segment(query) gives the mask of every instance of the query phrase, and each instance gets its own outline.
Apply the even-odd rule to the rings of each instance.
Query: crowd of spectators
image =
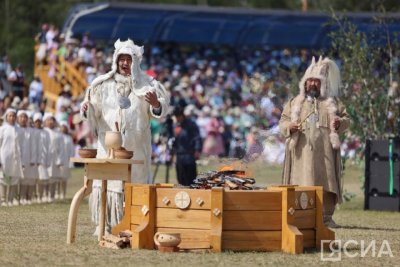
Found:
[[[279,135],[278,124],[283,105],[292,94],[291,87],[296,88],[297,79],[303,74],[315,52],[310,50],[263,47],[254,48],[246,47],[234,48],[176,44],[177,43],[145,44],[145,52],[141,68],[161,82],[171,92],[171,105],[184,108],[185,115],[195,121],[199,127],[203,143],[203,156],[230,157],[250,159],[259,157],[270,163],[282,163],[284,156],[284,139]],[[80,38],[67,38],[54,26],[45,24],[36,37],[39,48],[36,53],[37,60],[42,64],[50,64],[50,69],[48,75],[57,79],[64,85],[56,106],[56,120],[68,122],[74,134],[74,141],[82,146],[94,144],[94,139],[85,123],[80,120],[78,112],[83,95],[73,97],[70,92],[70,85],[63,81],[63,73],[55,72],[55,62],[61,62],[60,58],[73,64],[84,76],[89,84],[96,77],[107,72],[111,67],[113,51],[113,44],[96,44],[87,32]],[[11,76],[19,82],[18,65],[13,72],[6,58],[0,65],[0,73],[5,68],[8,79],[1,79],[13,83],[10,90],[3,85],[0,94],[0,113],[10,106],[22,106],[44,112],[46,105],[40,80],[36,75],[31,83],[27,95],[20,95]],[[151,124],[155,161],[165,162],[170,159],[170,144],[173,133],[167,123],[154,120]],[[354,140],[349,146],[345,141],[346,155],[354,155],[360,144],[359,140]],[[4,93],[8,90],[11,94]]]

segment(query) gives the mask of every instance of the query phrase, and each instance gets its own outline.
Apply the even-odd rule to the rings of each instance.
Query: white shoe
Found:
[[[99,226],[96,226],[95,230],[93,234],[93,236],[99,236],[99,231],[100,233]]]
[[[27,200],[26,203],[26,205],[32,205],[32,201],[31,200]]]
[[[26,205],[27,204],[25,199],[21,199],[20,202],[21,205]]]
[[[15,206],[19,206],[20,204],[18,200],[16,199],[15,198],[12,202],[12,205]]]
[[[8,206],[7,202],[2,202],[1,205],[3,207],[7,207]]]
[[[36,203],[41,204],[42,203],[42,199],[41,198],[37,198],[36,201]]]
[[[111,233],[111,228],[110,226],[106,226],[105,229],[104,235],[110,235]],[[99,226],[96,226],[96,228],[93,234],[93,236],[99,236],[99,232],[100,232]]]

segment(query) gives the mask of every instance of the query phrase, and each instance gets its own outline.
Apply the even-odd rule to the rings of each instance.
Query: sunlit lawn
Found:
[[[218,254],[205,252],[169,254],[146,250],[112,250],[99,247],[96,238],[92,236],[94,227],[90,220],[87,202],[82,205],[78,216],[77,241],[74,245],[66,245],[66,234],[69,205],[73,195],[82,184],[83,169],[74,169],[69,185],[68,194],[68,200],[50,204],[0,208],[0,266],[151,266],[290,266],[312,266],[321,265],[320,252],[313,250],[301,255],[290,255],[282,253],[258,252],[248,252],[236,253],[228,251]],[[363,198],[360,177],[364,171],[358,166],[347,166],[344,178],[344,187],[347,191],[356,193],[356,197],[349,202],[344,203],[335,214],[336,222],[344,227],[336,230],[336,237],[340,240],[356,240],[350,246],[352,253],[359,252],[362,239],[367,245],[371,240],[376,240],[377,250],[374,258],[371,252],[364,257],[359,256],[351,257],[342,256],[342,261],[338,263],[328,263],[333,265],[348,266],[400,266],[400,212],[363,211]],[[280,183],[281,167],[266,165],[262,163],[253,163],[247,166],[243,165],[238,167],[245,169],[255,177],[259,185],[266,186]],[[383,254],[378,259],[377,254],[384,239],[388,241],[394,257]],[[216,169],[225,162],[214,161],[205,166],[199,166],[200,171]],[[164,166],[160,166],[156,176],[155,182],[165,182],[166,171]],[[170,174],[170,182],[176,182],[175,171],[172,167]]]

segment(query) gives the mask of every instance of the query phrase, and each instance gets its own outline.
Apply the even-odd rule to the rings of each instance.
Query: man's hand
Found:
[[[196,160],[200,159],[200,157],[201,153],[199,151],[195,151],[197,152],[194,152],[194,157]]]
[[[82,103],[81,106],[81,111],[83,112],[87,112],[89,103],[86,101]]]
[[[333,121],[333,127],[336,129],[334,130],[338,130],[340,126],[340,118],[339,117],[335,117]]]
[[[157,96],[155,92],[150,91],[148,92],[147,92],[145,96],[145,100],[154,108],[159,108],[161,105],[159,101],[158,100]]]
[[[289,128],[291,134],[292,134],[298,131],[299,129],[299,125],[297,123],[291,122],[290,121]]]

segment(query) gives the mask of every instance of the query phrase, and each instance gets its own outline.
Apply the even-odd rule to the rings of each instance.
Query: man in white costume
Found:
[[[21,150],[21,161],[23,169],[23,176],[20,182],[20,202],[22,205],[31,204],[32,198],[34,192],[34,188],[36,184],[36,180],[38,176],[34,146],[35,143],[33,139],[34,137],[34,130],[28,126],[28,111],[24,110],[19,110],[17,113],[17,119],[23,138],[18,141],[20,141],[19,145]]]
[[[48,167],[47,169],[49,177],[49,183],[50,195],[47,200],[49,202],[53,202],[55,198],[55,192],[57,183],[59,182],[62,176],[61,172],[62,160],[63,143],[63,139],[60,133],[55,130],[56,126],[56,120],[53,114],[47,112],[44,116],[45,129],[49,135],[48,159],[49,159],[48,163]]]
[[[37,202],[40,203],[43,201],[47,201],[47,197],[49,194],[49,186],[48,184],[49,180],[48,169],[50,160],[48,156],[49,145],[50,143],[50,136],[48,132],[42,128],[42,118],[43,118],[41,113],[38,112],[34,114],[33,119],[36,134],[35,143],[36,147],[34,149],[36,153],[38,172],[38,185]]]
[[[140,65],[143,54],[143,47],[136,46],[130,39],[123,42],[116,40],[111,71],[96,78],[87,90],[85,99],[81,107],[81,115],[88,120],[91,127],[98,135],[98,158],[107,158],[107,153],[105,143],[105,131],[115,130],[115,122],[119,123],[123,141],[123,147],[134,152],[134,159],[144,160],[144,165],[133,165],[131,183],[148,183],[151,175],[151,142],[150,121],[151,117],[160,118],[168,113],[170,95],[160,83],[147,75],[141,70]],[[119,223],[123,215],[123,190],[121,181],[108,181],[107,204],[107,226],[106,231],[110,231],[111,227]],[[90,204],[93,222],[98,223],[100,201],[101,181],[94,181]]]
[[[10,205],[19,205],[17,198],[17,189],[19,181],[23,174],[21,160],[20,141],[23,137],[20,130],[16,125],[16,110],[8,108],[4,116],[4,122],[0,129],[0,162],[2,171],[2,175],[0,177],[0,197],[2,206]],[[7,186],[9,187],[7,199],[6,196]]]
[[[61,176],[62,178],[59,185],[59,198],[61,199],[65,199],[68,179],[70,178],[70,157],[74,157],[75,151],[74,146],[72,138],[69,134],[69,128],[68,124],[64,121],[60,123],[60,129],[61,135],[63,139],[62,163],[61,170]]]

